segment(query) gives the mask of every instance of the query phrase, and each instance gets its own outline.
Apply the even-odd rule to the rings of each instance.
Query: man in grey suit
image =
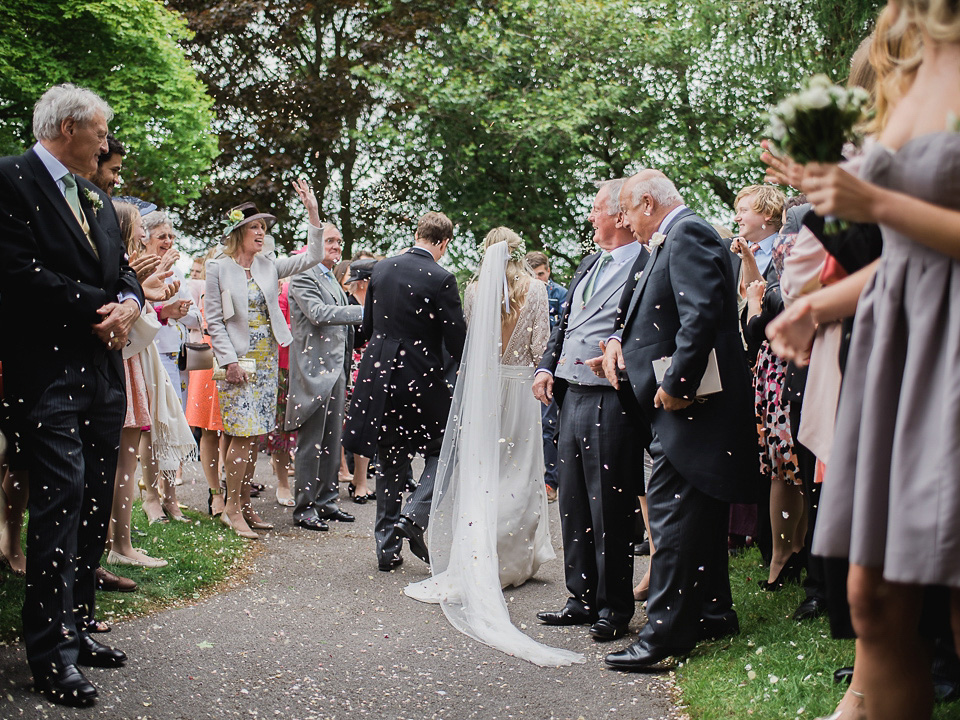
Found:
[[[584,363],[594,356],[613,328],[620,296],[644,262],[646,253],[622,224],[618,197],[623,180],[612,180],[601,185],[589,218],[595,229],[594,241],[602,251],[586,257],[573,277],[562,319],[553,332],[532,386],[535,397],[547,405],[555,394],[560,412],[558,445],[559,471],[558,497],[564,552],[566,586],[571,596],[562,610],[537,613],[539,620],[548,625],[593,624],[589,631],[596,641],[610,641],[625,634],[635,608],[633,593],[633,529],[643,445],[636,441],[636,432],[610,382],[595,375]]]
[[[325,224],[323,233],[324,257],[320,264],[295,276],[290,283],[290,314],[293,339],[289,359],[289,389],[285,422],[286,431],[299,430],[295,467],[295,505],[293,516],[296,526],[311,530],[328,530],[327,520],[352,522],[354,517],[340,509],[337,502],[339,492],[338,474],[346,385],[352,358],[354,327],[362,321],[362,307],[348,304],[346,295],[331,271],[341,257],[341,235],[333,225]]]

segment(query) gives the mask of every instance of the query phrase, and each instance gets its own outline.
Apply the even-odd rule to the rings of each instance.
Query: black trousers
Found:
[[[727,534],[729,504],[708,496],[686,481],[665,456],[659,439],[654,431],[650,451],[654,465],[647,489],[648,515],[655,552],[651,558],[651,577],[647,608],[648,623],[640,630],[639,639],[654,647],[670,650],[677,654],[690,650],[704,633],[718,630],[735,622],[728,571]]]
[[[402,540],[394,526],[403,514],[422,529],[428,528],[434,485],[443,438],[435,438],[421,448],[402,430],[388,426],[379,440],[377,453],[379,466],[376,478],[376,504],[375,536],[378,564],[385,565],[400,555]],[[412,459],[417,453],[424,456],[424,468],[416,488],[403,507],[403,494],[410,472]]]
[[[568,604],[620,624],[628,623],[636,610],[633,595],[633,541],[638,489],[643,480],[643,449],[633,425],[624,411],[613,388],[571,385],[561,406],[558,449],[559,475],[558,499],[563,543],[566,586],[572,597]]]
[[[111,510],[120,436],[125,413],[125,387],[108,366],[74,360],[44,392],[21,428],[29,471],[29,511],[25,600],[22,613],[27,659],[35,674],[76,662],[78,650],[77,629],[84,629],[95,614],[95,572],[103,551]]]

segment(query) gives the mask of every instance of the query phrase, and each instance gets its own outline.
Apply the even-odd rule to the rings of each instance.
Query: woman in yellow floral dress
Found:
[[[278,302],[278,279],[306,270],[320,262],[323,256],[321,223],[316,198],[306,182],[294,181],[294,187],[306,207],[309,223],[307,252],[279,259],[272,251],[262,252],[267,229],[277,220],[273,215],[258,212],[253,203],[244,203],[229,211],[222,252],[206,263],[205,311],[212,345],[218,365],[225,370],[225,379],[218,380],[217,387],[227,445],[225,458],[227,495],[221,521],[243,538],[254,539],[258,537],[254,529],[268,530],[272,527],[257,516],[249,502],[250,484],[258,438],[272,431],[275,425],[277,384],[277,346],[288,346],[292,338]]]

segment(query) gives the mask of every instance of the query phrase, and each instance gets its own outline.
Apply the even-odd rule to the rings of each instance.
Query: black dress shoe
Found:
[[[295,526],[302,528],[315,531],[325,531],[329,530],[328,524],[323,520],[319,518],[307,518],[295,521]]]
[[[635,543],[633,547],[633,555],[638,556],[646,556],[650,554],[650,548],[648,539],[640,543]]]
[[[424,562],[429,564],[429,552],[423,536],[425,531],[408,518],[404,516],[394,525],[400,535],[408,539],[411,552]]]
[[[71,664],[55,669],[51,668],[48,674],[34,673],[34,690],[53,703],[73,707],[87,707],[93,705],[97,696],[97,690],[83,675],[76,665]]]
[[[356,517],[340,509],[338,509],[332,514],[321,518],[325,521],[354,522]]]
[[[589,631],[594,640],[600,642],[605,642],[614,640],[622,637],[628,634],[628,624],[618,625],[606,618],[599,618],[591,627]]]
[[[597,616],[585,611],[578,611],[573,609],[569,606],[565,606],[561,611],[543,611],[537,613],[537,617],[543,624],[557,626],[567,626],[592,624],[598,622]]]
[[[630,672],[641,672],[657,669],[652,667],[668,657],[681,654],[665,648],[651,647],[645,641],[639,640],[623,650],[609,654],[605,658],[605,663],[608,667],[618,670]]]
[[[833,680],[835,684],[841,684],[845,682],[849,684],[851,682],[854,670],[852,666],[844,666],[834,671],[833,676]]]
[[[793,614],[794,621],[801,621],[816,618],[826,613],[827,609],[825,600],[817,597],[810,597],[800,604]]]
[[[403,564],[403,560],[402,556],[398,555],[393,558],[393,559],[386,563],[378,564],[378,570],[384,572],[388,572],[399,566]]]
[[[739,634],[740,630],[738,618],[734,611],[721,618],[708,620],[702,619],[698,628],[697,641],[715,641],[730,636]]]
[[[121,651],[102,644],[96,641],[86,631],[78,631],[79,646],[78,664],[92,667],[115,668],[123,666],[127,659],[126,655]]]

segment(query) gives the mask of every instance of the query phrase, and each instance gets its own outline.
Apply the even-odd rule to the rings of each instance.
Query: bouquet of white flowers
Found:
[[[869,93],[861,87],[846,88],[833,84],[827,76],[819,74],[807,79],[800,92],[786,98],[770,111],[766,134],[771,140],[776,152],[787,155],[800,164],[806,164],[811,162],[836,163],[843,159],[843,145],[850,142],[858,145],[861,138],[856,127],[868,118],[866,110],[870,100]]]

